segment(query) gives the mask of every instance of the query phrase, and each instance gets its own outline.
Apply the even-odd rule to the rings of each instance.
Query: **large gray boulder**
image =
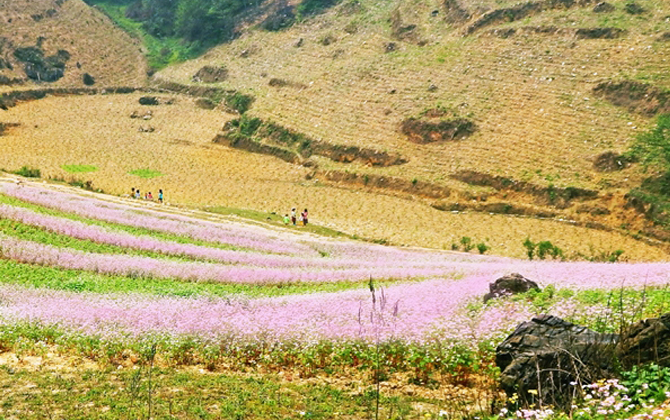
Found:
[[[618,351],[618,356],[621,363],[624,368],[629,368],[636,365],[653,362],[662,366],[670,366],[670,312],[660,317],[643,320],[633,324],[624,330],[621,336]]]
[[[553,316],[545,315],[533,318],[530,322],[521,323],[511,335],[496,348],[496,363],[501,371],[500,386],[510,396],[517,394],[521,405],[552,405],[558,408],[566,408],[570,406],[573,397],[580,392],[580,385],[591,383],[598,379],[611,377],[618,338],[617,334],[601,334]]]

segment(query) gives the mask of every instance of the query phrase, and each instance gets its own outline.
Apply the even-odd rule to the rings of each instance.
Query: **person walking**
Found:
[[[302,214],[303,225],[307,225],[308,223],[308,210],[305,208],[303,213]]]
[[[163,194],[163,190],[161,189],[159,189],[158,200],[159,203],[163,203],[163,198],[164,198]]]
[[[291,213],[291,220],[293,225],[296,226],[297,220],[297,215],[296,208],[292,208]]]
[[[130,196],[131,198],[135,198],[135,189],[133,186],[131,190],[131,194]]]
[[[136,199],[140,199],[141,197],[140,189],[138,188],[136,188],[135,193],[135,197]]]

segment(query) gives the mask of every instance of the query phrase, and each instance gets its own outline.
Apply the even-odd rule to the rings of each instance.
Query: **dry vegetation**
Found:
[[[549,10],[512,22],[487,26],[465,37],[465,28],[489,10],[512,6],[515,2],[461,0],[459,4],[473,15],[470,21],[452,25],[446,22],[443,1],[363,1],[347,1],[325,14],[281,32],[250,31],[234,42],[215,48],[200,58],[162,71],[157,78],[191,84],[191,77],[204,65],[226,66],[229,79],[217,85],[255,95],[257,99],[249,113],[325,142],[375,148],[409,158],[409,164],[385,168],[371,168],[358,164],[341,165],[324,159],[317,161],[322,168],[398,177],[445,185],[461,192],[451,198],[463,202],[484,194],[491,200],[536,205],[532,196],[493,194],[490,189],[473,188],[449,177],[458,171],[471,170],[547,186],[588,188],[601,191],[601,204],[613,214],[595,219],[615,229],[625,222],[635,230],[642,228],[639,215],[622,210],[623,195],[645,177],[637,166],[618,172],[599,173],[592,168],[595,158],[606,151],[624,152],[638,132],[650,126],[651,118],[634,115],[595,96],[592,89],[602,82],[629,79],[667,89],[670,85],[667,73],[669,43],[658,40],[670,27],[670,5],[660,1],[644,2],[645,14],[634,15],[624,12],[625,1],[610,1],[616,10],[608,13],[594,13],[594,4]],[[439,107],[445,108],[449,114],[472,119],[479,129],[467,139],[426,144],[410,143],[399,129],[402,121]],[[576,36],[576,29],[615,28],[627,31],[619,39],[582,39]],[[394,35],[393,16],[399,16],[400,26],[417,25],[410,37]],[[588,220],[576,211],[576,205],[560,213],[563,218]],[[491,30],[517,29],[517,34],[505,39],[492,34]],[[557,28],[555,33],[537,33],[531,28]],[[287,81],[280,87],[271,85],[270,80]],[[387,52],[388,43],[395,43],[395,51]]]
[[[138,101],[141,94],[68,97],[53,97],[21,104],[3,113],[5,119],[21,123],[0,139],[0,152],[4,169],[15,170],[25,165],[40,168],[43,176],[93,181],[93,186],[114,194],[128,194],[132,186],[155,193],[160,188],[165,190],[168,201],[198,205],[222,205],[282,213],[294,206],[309,208],[314,222],[363,237],[387,240],[391,243],[435,247],[449,247],[465,235],[492,245],[491,253],[523,257],[522,241],[529,236],[535,240],[551,240],[569,252],[576,250],[589,255],[592,246],[597,252],[624,249],[631,260],[657,260],[667,258],[664,251],[619,234],[577,227],[561,222],[475,213],[457,214],[435,210],[424,202],[370,192],[351,190],[322,184],[317,179],[305,180],[308,169],[287,163],[273,157],[256,155],[212,144],[211,140],[226,120],[233,117],[216,110],[208,111],[197,108],[192,97],[177,96],[173,105],[141,106]],[[94,172],[71,174],[62,169],[62,165],[93,165],[100,169]],[[129,175],[130,171],[145,168],[158,171],[165,175],[150,179]],[[142,114],[151,109],[153,116],[151,120],[129,118],[134,111]],[[138,132],[139,127],[155,127],[152,133]]]
[[[54,54],[59,50],[66,50],[71,56],[66,65],[64,77],[54,83],[42,84],[41,86],[83,86],[83,75],[87,73],[93,76],[97,86],[141,86],[146,80],[146,64],[142,55],[140,43],[118,28],[102,13],[89,7],[81,0],[14,0],[0,2],[0,40],[6,39],[0,54],[0,58],[5,57],[13,64],[13,69],[0,69],[0,75],[13,79],[26,79],[22,65],[14,59],[12,53],[15,48],[36,46],[39,37],[43,38],[42,47],[46,56]],[[36,84],[28,80],[24,84],[9,86],[0,85],[0,92],[21,89],[35,88]]]

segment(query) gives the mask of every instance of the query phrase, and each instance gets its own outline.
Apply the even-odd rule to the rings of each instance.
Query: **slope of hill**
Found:
[[[43,419],[56,410],[64,418],[124,418],[138,412],[142,418],[193,418],[194,406],[200,418],[267,418],[286,413],[285,418],[306,418],[295,412],[308,409],[312,418],[371,418],[370,413],[379,412],[381,418],[519,418],[495,415],[502,398],[493,364],[495,345],[519,323],[533,316],[549,313],[600,331],[616,331],[639,319],[662,314],[667,308],[667,286],[670,263],[605,263],[532,261],[414,248],[395,248],[341,238],[317,237],[298,228],[255,223],[138,200],[106,196],[64,186],[2,177],[0,181],[0,356],[4,366],[0,381],[7,389],[0,397],[0,414],[20,419]],[[519,272],[537,281],[541,288],[518,296],[495,296],[482,305],[491,281],[509,272]],[[332,390],[324,397],[290,399],[280,393],[296,394],[296,384]],[[206,378],[229,381],[228,376],[242,378],[247,385],[229,390]],[[268,394],[251,391],[254,384],[276,384]],[[376,409],[374,392],[383,393]],[[654,412],[665,418],[667,406]],[[244,394],[244,401],[229,397]],[[361,401],[362,393],[373,395]]]
[[[343,2],[326,13],[279,32],[252,29],[233,42],[213,49],[199,59],[163,70],[156,78],[192,85],[199,70],[206,66],[226,68],[228,78],[215,84],[252,94],[257,98],[249,114],[299,133],[312,140],[335,145],[377,149],[405,158],[407,164],[373,168],[357,162],[345,164],[315,156],[323,180],[327,171],[344,171],[368,178],[379,176],[433,184],[453,191],[438,207],[459,209],[453,203],[472,207],[472,201],[527,206],[527,213],[554,213],[564,217],[618,227],[624,224],[635,231],[649,226],[635,210],[624,209],[626,193],[646,176],[636,165],[616,165],[616,154],[626,151],[638,132],[650,126],[655,111],[640,113],[608,102],[614,96],[628,97],[648,86],[662,92],[670,87],[667,58],[670,7],[667,2],[649,1],[632,8],[630,1],[612,1],[603,5],[590,1],[538,1],[523,3],[492,1],[378,1],[355,0]],[[554,200],[558,188],[592,190],[597,199]],[[610,95],[599,94],[607,85],[626,80],[631,84]],[[614,155],[614,168],[599,168],[594,164]],[[453,121],[466,121],[470,130],[458,132]],[[638,99],[653,109],[656,97]],[[512,188],[495,184],[525,185]]]
[[[86,79],[86,84],[101,86],[141,86],[146,78],[146,67],[139,43],[114,25],[106,16],[88,6],[80,0],[18,0],[0,2],[0,88],[0,92],[16,89],[33,88],[37,85],[45,85],[61,87],[85,86],[85,73],[92,77]]]

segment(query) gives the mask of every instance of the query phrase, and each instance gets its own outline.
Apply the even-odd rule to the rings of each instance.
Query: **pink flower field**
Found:
[[[269,298],[250,298],[239,296],[224,298],[198,297],[186,298],[127,293],[96,294],[60,291],[43,288],[27,288],[10,284],[0,285],[0,320],[5,325],[26,321],[58,326],[73,333],[111,338],[142,337],[148,334],[172,337],[193,336],[206,340],[287,341],[307,344],[327,340],[397,340],[420,343],[433,340],[475,342],[507,330],[531,315],[524,306],[504,303],[487,306],[473,315],[466,310],[467,305],[479,301],[491,282],[502,275],[517,272],[545,286],[575,290],[633,288],[667,285],[670,281],[670,263],[637,264],[542,261],[529,261],[451,252],[388,247],[360,242],[317,237],[272,227],[251,226],[232,222],[220,223],[123,205],[44,188],[4,185],[1,191],[22,201],[82,217],[77,221],[16,206],[0,205],[0,217],[83,240],[186,257],[193,261],[178,261],[140,256],[93,253],[58,247],[4,235],[0,236],[0,254],[3,258],[27,264],[127,276],[129,282],[138,277],[190,282],[243,283],[266,288],[269,284],[359,282],[360,286],[346,291],[327,293],[311,293]],[[115,224],[140,227],[181,236],[243,246],[244,250],[230,250],[156,239],[148,235],[135,235],[114,228]],[[373,296],[366,283],[370,280],[394,279],[381,289],[378,282]],[[91,224],[87,220],[105,221],[102,226]]]

